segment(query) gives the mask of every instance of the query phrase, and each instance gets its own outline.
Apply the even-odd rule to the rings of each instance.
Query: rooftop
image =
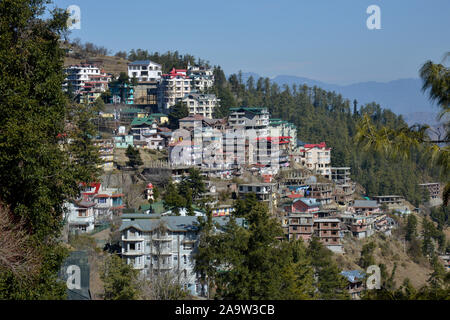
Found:
[[[150,60],[138,60],[131,62],[127,65],[145,65],[154,64],[160,66],[161,66],[160,64],[153,62]]]
[[[363,207],[367,208],[368,207],[373,208],[377,208],[378,206],[377,202],[373,200],[355,200],[353,206],[354,207]]]

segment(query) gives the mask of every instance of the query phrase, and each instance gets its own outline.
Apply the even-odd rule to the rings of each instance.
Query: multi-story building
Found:
[[[138,82],[134,88],[135,88],[134,100],[134,104],[147,106],[153,110],[157,109],[158,102],[157,98],[158,90],[158,84],[155,80],[154,82]]]
[[[310,170],[326,177],[330,179],[331,171],[331,148],[327,148],[325,141],[319,144],[306,144],[298,148],[297,150],[293,155],[294,161],[300,164]]]
[[[103,92],[107,91],[109,82],[111,81],[112,76],[105,73],[103,69],[100,69],[97,65],[86,63],[87,64],[69,65],[64,71],[66,75],[66,78],[63,84],[63,91],[70,91],[77,97],[77,101],[81,103],[93,103],[96,99],[100,97]]]
[[[133,135],[117,135],[119,136],[115,136],[114,139],[115,148],[122,149],[127,149],[129,145],[130,146],[134,147]]]
[[[381,212],[379,205],[376,201],[370,200],[355,200],[353,204],[349,209],[351,212],[356,213],[362,215],[369,215],[379,213]]]
[[[419,184],[420,187],[428,191],[430,198],[430,202],[433,204],[438,204],[440,199],[440,191],[441,193],[440,183],[436,182],[434,183],[427,183]]]
[[[218,106],[220,99],[217,98],[215,94],[191,93],[185,96],[181,101],[185,102],[189,110],[189,116],[193,116],[198,114],[211,119],[213,118],[214,110]]]
[[[100,140],[95,140],[94,139],[93,144],[99,148],[100,159],[102,160],[102,164],[98,166],[101,168],[105,171],[109,171],[113,169],[114,167],[114,145],[113,140],[109,139],[98,139]]]
[[[332,188],[332,184],[330,183],[312,183],[307,186],[309,186],[305,191],[305,197],[310,197],[316,199],[322,206],[331,204],[333,200]]]
[[[297,130],[295,125],[289,122],[284,120],[271,118],[269,122],[270,137],[277,137],[279,136],[285,138],[289,143],[289,151],[293,151],[297,146]]]
[[[373,218],[369,216],[349,213],[344,213],[339,216],[342,226],[345,226],[345,229],[352,234],[355,238],[364,238],[369,237],[375,232],[374,227],[374,222]]]
[[[173,68],[168,74],[164,74],[161,76],[161,80],[158,86],[158,107],[160,111],[166,114],[170,112],[170,108],[183,99],[186,95],[191,93],[191,79],[186,73],[186,69],[177,69]]]
[[[402,210],[405,206],[405,201],[404,197],[396,195],[384,195],[382,196],[375,196],[373,197],[379,205],[386,205],[390,209],[398,209],[402,208]]]
[[[84,188],[79,199],[75,199],[65,202],[64,207],[66,208],[65,217],[69,227],[69,232],[89,232],[94,230],[95,225],[110,221],[113,215],[120,215],[124,207],[122,200],[123,195],[118,188],[106,188],[100,183],[91,183],[89,184],[82,184]]]
[[[200,281],[199,277],[194,271],[194,252],[198,246],[199,236],[199,231],[197,223],[197,217],[191,216],[162,216],[151,214],[124,214],[122,217],[122,226],[119,228],[122,236],[122,256],[125,261],[139,271],[142,277],[147,278],[156,277],[159,275],[171,275],[181,283],[192,295],[199,296],[206,296],[208,289],[206,285]],[[227,223],[227,217],[214,217],[213,220],[221,227]],[[239,218],[235,220],[242,226],[245,226],[245,221]]]
[[[342,252],[342,245],[340,239],[340,223],[339,219],[335,218],[330,218],[326,219],[322,218],[320,219],[314,219],[314,233],[326,247],[335,252]]]
[[[311,214],[299,214],[291,213],[288,217],[288,236],[289,240],[296,240],[301,239],[304,241],[309,241],[314,233],[314,216]]]
[[[155,82],[160,80],[162,73],[162,69],[161,65],[156,63],[149,60],[138,60],[140,61],[135,61],[128,64],[128,76],[130,79],[135,78],[139,82]]]
[[[250,193],[254,193],[259,201],[265,202],[271,212],[276,205],[277,201],[276,200],[276,183],[253,183],[251,184],[239,184],[238,189],[238,194],[239,198],[244,199]]]
[[[135,89],[133,85],[125,82],[115,81],[113,81],[109,83],[110,96],[109,103],[114,104],[134,104],[134,95]]]
[[[350,173],[351,167],[331,167],[331,174],[330,179],[336,184],[333,193],[335,201],[345,204],[349,203],[352,199],[356,189],[356,183],[352,182],[350,177]]]
[[[64,217],[70,233],[79,233],[90,232],[94,230],[95,223],[95,219],[94,208],[95,204],[93,201],[76,200],[70,201],[64,203],[65,212]]]
[[[194,66],[188,65],[187,74],[192,80],[192,85],[193,89],[199,92],[204,92],[210,88],[214,85],[214,77],[213,70],[205,66]]]
[[[237,108],[230,108],[230,114],[228,118],[228,126],[231,128],[226,133],[224,140],[225,144],[225,152],[227,156],[226,162],[231,163],[236,166],[249,165],[257,164],[265,160],[257,158],[259,149],[263,153],[268,149],[259,147],[267,144],[267,139],[269,136],[269,113],[267,108],[251,107],[241,107]],[[263,156],[271,158],[271,155],[261,154]],[[262,137],[262,141],[257,139]]]

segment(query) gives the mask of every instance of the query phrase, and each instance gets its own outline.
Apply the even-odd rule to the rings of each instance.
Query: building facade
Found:
[[[155,82],[161,80],[162,70],[162,66],[156,63],[149,60],[138,60],[140,61],[135,61],[128,64],[128,76],[130,79],[135,78],[139,82]]]

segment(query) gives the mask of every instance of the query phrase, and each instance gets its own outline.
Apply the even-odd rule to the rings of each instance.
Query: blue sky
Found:
[[[388,81],[403,78],[417,78],[420,65],[427,60],[441,61],[444,53],[450,50],[450,18],[450,1],[446,0],[368,0],[239,0],[220,1],[216,0],[172,0],[168,1],[140,0],[119,1],[103,0],[54,0],[54,5],[63,8],[77,4],[81,10],[81,30],[72,30],[71,38],[79,37],[83,42],[87,41],[110,48],[114,52],[139,48],[161,52],[177,50],[181,53],[189,53],[210,61],[214,65],[221,65],[227,74],[241,70],[245,72],[255,72],[263,76],[290,75],[300,76],[331,83],[344,84],[366,81]],[[366,26],[367,6],[377,4],[381,10],[381,30],[369,30]]]

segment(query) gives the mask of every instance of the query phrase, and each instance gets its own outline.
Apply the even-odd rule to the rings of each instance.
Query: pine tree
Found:
[[[82,163],[88,163],[89,154],[82,154],[76,150],[71,153],[60,145],[66,132],[65,119],[68,113],[66,96],[61,89],[64,79],[63,68],[64,52],[59,46],[59,40],[66,30],[67,12],[58,9],[52,10],[46,19],[42,18],[47,1],[39,0],[5,0],[0,2],[0,88],[1,95],[0,102],[2,113],[0,118],[0,197],[3,203],[10,207],[14,221],[23,220],[30,237],[30,244],[40,253],[41,261],[34,276],[27,281],[23,281],[8,269],[0,267],[0,287],[1,297],[5,299],[57,299],[64,298],[66,289],[63,283],[57,282],[57,274],[67,251],[59,245],[57,240],[61,232],[64,200],[78,196],[80,181],[88,181],[97,174],[95,166],[84,167]],[[83,125],[82,121],[75,125],[80,129]],[[91,147],[87,141],[86,148]]]

